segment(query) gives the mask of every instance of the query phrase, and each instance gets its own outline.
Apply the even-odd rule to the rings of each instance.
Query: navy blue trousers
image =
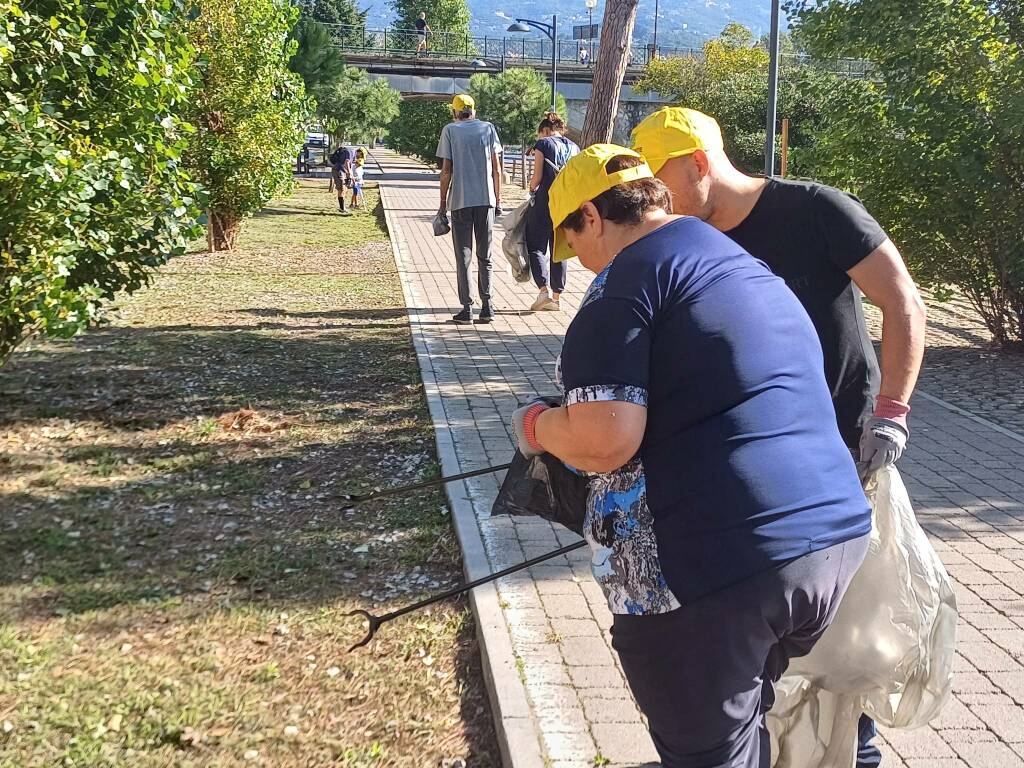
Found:
[[[649,729],[664,768],[769,768],[770,742],[763,716],[774,703],[774,684],[787,668],[790,659],[807,654],[833,620],[844,592],[867,552],[870,534],[793,560],[668,613],[649,615],[615,615],[611,640],[638,706],[648,719]]]

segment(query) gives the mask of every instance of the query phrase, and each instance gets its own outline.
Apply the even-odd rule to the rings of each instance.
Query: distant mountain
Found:
[[[699,47],[706,39],[717,36],[728,23],[736,21],[750,28],[757,37],[768,32],[770,25],[770,0],[658,0],[658,45],[666,47]],[[499,37],[511,35],[505,31],[514,16],[549,21],[552,12],[558,13],[559,37],[572,38],[572,25],[588,24],[589,14],[582,0],[552,2],[548,0],[468,0],[473,17],[472,30],[474,35]],[[636,45],[648,43],[653,39],[655,7],[654,0],[642,0],[639,5],[634,38]],[[386,1],[376,0],[369,5],[368,26],[377,27],[389,26],[394,17]],[[601,0],[593,11],[594,23],[601,24],[605,3]]]

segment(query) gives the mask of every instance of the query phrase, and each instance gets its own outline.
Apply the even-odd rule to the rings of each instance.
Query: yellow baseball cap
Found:
[[[552,260],[556,262],[564,261],[576,256],[559,229],[563,222],[584,203],[621,184],[647,178],[654,178],[654,174],[646,163],[608,174],[606,167],[612,158],[625,155],[643,160],[640,154],[630,149],[612,144],[593,144],[569,160],[555,178],[549,190],[549,209],[554,230],[554,242],[552,250]]]
[[[723,150],[723,141],[720,127],[715,119],[696,110],[680,107],[665,107],[650,115],[633,130],[633,148],[644,156],[654,173],[658,172],[669,159],[689,155],[698,150]]]
[[[459,94],[454,97],[452,104],[453,110],[457,113],[469,110],[475,110],[475,101],[469,94]]]

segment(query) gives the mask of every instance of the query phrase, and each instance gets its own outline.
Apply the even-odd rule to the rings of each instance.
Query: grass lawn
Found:
[[[392,256],[373,188],[367,194],[368,211],[344,219],[319,179],[272,203],[246,226],[237,251],[227,254],[189,253],[163,267],[152,287],[121,303],[110,324],[68,343],[40,343],[15,354],[0,376],[0,767],[52,766],[344,766],[495,766],[499,764],[470,613],[464,603],[445,604],[385,626],[372,646],[346,654],[363,627],[343,613],[359,606],[389,609],[462,580],[460,558],[442,493],[431,491],[339,512],[337,494],[435,476],[439,467]]]

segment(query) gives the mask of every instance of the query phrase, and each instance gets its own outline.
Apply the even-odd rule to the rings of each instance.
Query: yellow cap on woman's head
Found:
[[[615,157],[625,156],[643,159],[636,151],[613,144],[596,144],[590,146],[569,160],[555,178],[549,190],[549,209],[554,230],[554,243],[552,251],[552,261],[559,262],[572,258],[576,255],[569,246],[559,228],[566,218],[579,209],[584,203],[621,184],[641,179],[654,177],[651,167],[644,163],[609,174],[607,164]]]

